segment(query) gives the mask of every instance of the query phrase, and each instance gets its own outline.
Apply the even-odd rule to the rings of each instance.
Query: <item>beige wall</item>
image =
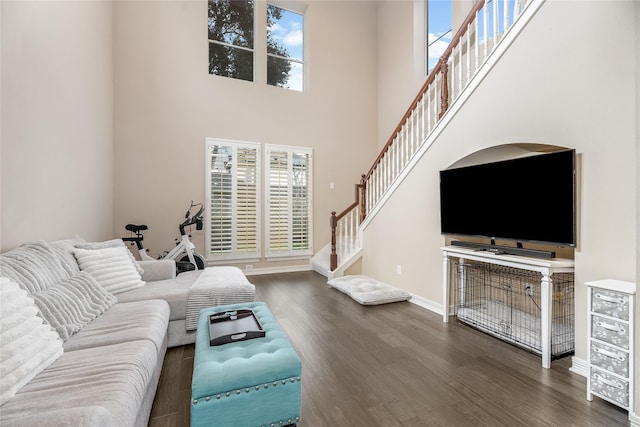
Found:
[[[586,305],[585,281],[607,278],[635,281],[637,276],[637,198],[635,142],[638,111],[634,103],[633,88],[639,83],[638,70],[634,71],[634,2],[551,2],[545,3],[524,31],[442,133],[430,150],[364,232],[363,273],[398,286],[437,304],[442,302],[442,256],[440,248],[445,242],[439,231],[438,172],[464,157],[485,148],[510,143],[531,142],[576,148],[581,162],[578,246],[575,251],[576,269],[576,357],[584,359],[586,355],[585,319]],[[379,97],[380,111],[384,114],[385,98]],[[402,275],[395,274],[397,264],[402,265]],[[545,207],[545,200],[539,200],[540,207]]]
[[[110,238],[113,220],[112,115],[112,4],[108,2],[68,2],[2,1],[1,48],[2,55],[1,86],[2,97],[1,162],[1,249],[5,251],[29,240],[63,238],[78,234],[88,239]]]
[[[377,60],[378,74],[378,99],[385,102],[378,102],[378,145],[380,149],[384,146],[426,79],[425,18],[425,0],[392,0],[379,2],[378,11],[378,56]],[[407,58],[413,59],[407,63]]]
[[[114,230],[116,237],[128,222],[149,224],[144,242],[153,254],[169,249],[178,233],[177,226],[190,200],[203,201],[205,180],[204,166],[205,138],[209,137],[308,147],[314,149],[314,249],[318,250],[329,242],[329,214],[353,202],[354,185],[377,155],[376,32],[376,6],[374,2],[348,1],[335,2],[309,1],[305,15],[306,37],[311,46],[308,53],[308,90],[302,93],[272,87],[257,81],[252,83],[207,74],[208,46],[206,37],[207,5],[205,1],[115,2],[114,11],[115,88],[115,171]],[[193,236],[200,252],[204,252],[203,233],[194,231]],[[280,266],[284,263],[253,263],[256,268]],[[307,260],[284,264],[308,264]],[[329,190],[330,181],[335,183],[335,190]]]

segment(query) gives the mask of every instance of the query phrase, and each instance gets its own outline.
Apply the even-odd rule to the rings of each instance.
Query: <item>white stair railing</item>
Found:
[[[427,140],[430,134],[450,107],[461,95],[465,89],[530,3],[543,0],[479,0],[474,6],[413,101],[370,169],[356,186],[356,202],[339,214],[332,212],[331,221],[332,238],[331,242],[330,271],[334,271],[340,265],[361,249],[360,230],[359,226],[366,216],[374,210],[415,155]]]

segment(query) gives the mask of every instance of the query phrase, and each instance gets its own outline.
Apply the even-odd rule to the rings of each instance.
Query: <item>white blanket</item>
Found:
[[[231,304],[247,302],[251,302],[255,300],[255,286],[249,282],[241,270],[237,267],[226,266],[222,267],[209,267],[205,269],[190,289],[187,302],[186,317],[186,330],[191,331],[197,329],[198,317],[200,310],[210,307]]]

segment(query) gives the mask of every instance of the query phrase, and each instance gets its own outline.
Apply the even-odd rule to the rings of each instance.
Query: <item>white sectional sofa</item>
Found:
[[[148,421],[167,347],[193,343],[196,333],[185,331],[188,291],[203,271],[186,272],[176,276],[174,261],[137,262],[120,240],[92,243],[75,238],[54,242],[34,241],[0,255],[0,423],[3,427],[18,426],[146,426]]]

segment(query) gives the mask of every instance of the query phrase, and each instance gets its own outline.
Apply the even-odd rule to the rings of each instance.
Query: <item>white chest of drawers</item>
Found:
[[[594,395],[604,399],[629,411],[630,416],[633,412],[634,372],[634,303],[636,288],[634,283],[615,280],[601,280],[586,283],[588,292],[588,353],[589,371],[587,395],[587,400],[592,400]]]

